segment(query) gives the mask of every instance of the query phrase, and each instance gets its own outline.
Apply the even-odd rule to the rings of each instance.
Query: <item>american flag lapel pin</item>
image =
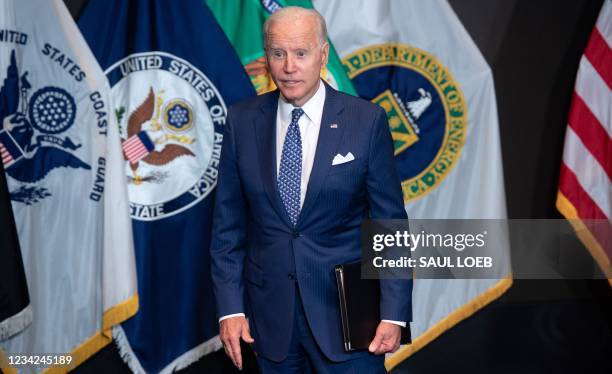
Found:
[[[338,128],[338,125],[336,123],[332,123],[331,125],[330,123],[330,128],[334,129]]]

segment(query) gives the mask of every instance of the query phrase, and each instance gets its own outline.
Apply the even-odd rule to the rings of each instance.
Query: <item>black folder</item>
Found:
[[[378,279],[361,279],[361,262],[348,263],[350,264],[336,265],[335,270],[339,299],[344,345],[345,351],[367,350],[375,335],[376,329],[380,321],[380,284]],[[407,344],[411,341],[409,325],[402,329],[401,344]]]

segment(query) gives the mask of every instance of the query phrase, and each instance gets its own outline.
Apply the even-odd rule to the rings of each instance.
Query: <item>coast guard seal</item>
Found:
[[[41,49],[29,44],[29,34],[15,32],[21,37],[3,63],[7,70],[0,71],[0,155],[8,178],[11,200],[28,205],[33,205],[56,194],[62,179],[69,178],[80,178],[92,187],[93,201],[99,201],[103,191],[105,154],[101,148],[91,149],[91,145],[99,142],[104,145],[106,134],[106,105],[97,91],[91,92],[85,81],[86,74],[69,55],[49,43],[43,43]],[[88,126],[92,119],[99,119],[97,131]],[[73,176],[77,169],[87,170],[87,176]],[[98,163],[95,175],[91,173],[91,163]],[[54,172],[63,169],[65,173]]]
[[[386,111],[394,144],[397,169],[401,180],[405,203],[419,198],[430,192],[442,182],[456,164],[465,143],[467,128],[467,106],[459,85],[445,66],[429,53],[409,45],[397,43],[386,43],[366,47],[352,53],[343,58],[343,63],[351,80],[360,96],[380,105]]]

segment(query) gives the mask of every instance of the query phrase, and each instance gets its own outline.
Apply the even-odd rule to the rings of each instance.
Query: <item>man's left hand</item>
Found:
[[[381,321],[377,328],[375,336],[369,346],[369,351],[374,354],[378,355],[390,352],[394,352],[400,347],[401,331],[401,327],[395,324],[383,321]]]

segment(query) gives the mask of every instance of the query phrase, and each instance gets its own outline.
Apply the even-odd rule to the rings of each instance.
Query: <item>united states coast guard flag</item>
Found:
[[[202,356],[221,348],[211,283],[209,246],[214,195],[225,120],[228,105],[254,95],[254,90],[238,58],[204,2],[200,0],[160,1],[91,0],[79,20],[79,26],[111,83],[114,102],[113,113],[117,120],[123,143],[124,156],[128,162],[123,171],[127,180],[133,225],[141,307],[138,314],[115,331],[114,335],[123,358],[134,372],[169,372],[185,367]]]
[[[29,328],[0,344],[2,353],[8,355],[26,355],[49,353],[74,353],[69,367],[60,369],[65,371],[76,366],[112,340],[110,327],[134,314],[138,308],[135,267],[126,183],[122,172],[124,165],[118,132],[109,102],[110,90],[107,80],[61,0],[4,0],[0,6],[0,98],[2,108],[0,143],[31,299],[33,321]]]
[[[386,110],[394,143],[397,169],[401,179],[408,216],[417,219],[506,219],[506,211],[497,114],[492,74],[483,57],[446,1],[389,0],[371,1],[316,0],[314,5],[326,19],[330,36],[359,95],[380,105]],[[498,279],[415,279],[413,293],[413,320],[411,324],[413,343],[402,348],[385,362],[389,370],[448,329],[502,294],[512,284],[509,266],[502,266]],[[500,238],[499,252],[491,255],[500,263],[509,264],[508,242]]]

